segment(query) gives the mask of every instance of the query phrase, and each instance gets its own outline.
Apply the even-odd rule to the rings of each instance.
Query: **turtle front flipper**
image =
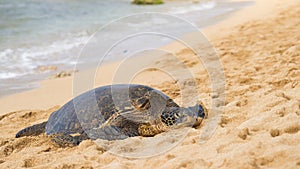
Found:
[[[45,127],[47,123],[48,122],[42,122],[42,123],[31,126],[24,129],[23,129],[17,133],[15,137],[17,138],[25,136],[35,136],[39,135],[43,133],[45,133]]]
[[[138,132],[140,136],[148,137],[151,137],[163,132],[167,130],[167,127],[164,125],[156,125],[144,124],[140,126],[139,125]]]
[[[71,136],[71,135],[59,133],[60,134],[51,134],[50,136],[52,141],[56,143],[58,146],[63,147],[71,147],[79,145],[83,140],[86,140],[90,138],[85,134],[81,134],[76,136]]]

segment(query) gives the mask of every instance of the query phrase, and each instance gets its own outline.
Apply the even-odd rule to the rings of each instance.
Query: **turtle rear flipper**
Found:
[[[48,122],[44,122],[37,124],[26,128],[24,129],[23,129],[17,133],[15,137],[17,138],[25,136],[36,136],[41,134],[45,132],[45,127],[47,123]]]

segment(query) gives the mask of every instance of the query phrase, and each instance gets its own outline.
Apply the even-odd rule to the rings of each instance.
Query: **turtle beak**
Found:
[[[200,126],[201,122],[202,124],[203,118],[199,117],[198,118],[197,116],[196,121],[193,126],[195,128],[199,126]]]
[[[202,118],[202,119],[207,117],[207,111],[205,107],[203,106],[201,105],[203,104],[196,104],[195,106],[191,107],[188,108],[191,110],[191,111],[196,113],[196,116]]]
[[[192,127],[200,125],[201,121],[202,123],[202,118],[198,117],[194,112],[193,113],[190,109],[184,108],[180,111],[182,111],[181,116],[180,114],[181,123],[185,125],[184,126],[188,127]]]
[[[206,119],[207,113],[206,115],[206,110],[202,105],[198,104],[195,105],[195,106],[187,108],[187,111],[185,112],[186,116],[187,114],[185,121],[190,124],[189,125],[195,128],[199,126],[202,122],[205,117]]]

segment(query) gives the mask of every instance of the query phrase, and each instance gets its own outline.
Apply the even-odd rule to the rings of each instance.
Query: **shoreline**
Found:
[[[14,94],[20,93],[34,89],[39,87],[41,83],[40,82],[48,79],[51,74],[58,73],[65,71],[69,72],[73,67],[68,64],[65,65],[61,64],[51,64],[51,61],[48,65],[40,66],[33,70],[34,75],[30,76],[25,74],[19,78],[15,79],[3,79],[3,83],[2,85],[3,89],[0,93],[0,98],[2,98]],[[218,7],[207,7],[208,8],[212,8],[212,11],[210,12],[206,10],[205,6],[203,10],[196,11],[200,16],[204,15],[204,18],[212,18],[210,19],[200,19],[198,20],[205,24],[200,24],[194,23],[200,28],[205,28],[205,26],[213,25],[226,17],[231,12],[225,12],[225,9],[230,8],[227,6],[231,5],[234,12],[239,8],[242,8],[248,4],[239,3],[235,4],[231,4],[231,1],[227,1],[223,2],[220,2],[214,3],[213,2],[214,6],[218,5]],[[178,16],[191,22],[195,21],[193,10],[195,9],[189,9],[192,11],[182,14],[178,14]],[[217,17],[213,17],[214,10],[216,13],[220,12],[225,14],[221,18]],[[93,58],[88,58],[82,62],[92,62]],[[168,44],[172,42],[167,42],[157,46],[170,45]],[[180,2],[184,4],[188,3],[193,4],[191,2]],[[205,2],[197,4],[195,5],[204,5]],[[120,59],[117,58],[111,59],[116,61]],[[205,11],[209,13],[206,17]],[[179,7],[176,4],[174,8]],[[114,54],[119,56],[119,53]],[[84,66],[83,69],[87,69]],[[184,31],[185,29],[180,28]],[[75,51],[78,49],[74,49]],[[188,9],[190,8],[185,7]],[[218,14],[215,15],[219,16]],[[74,62],[76,61],[71,61]]]
[[[50,114],[72,98],[72,77],[53,79],[42,81],[40,88],[9,96],[0,99],[0,129],[1,133],[0,142],[0,168],[31,167],[50,168],[78,168],[83,167],[104,168],[137,168],[142,165],[151,168],[197,168],[201,167],[206,168],[296,168],[300,166],[300,124],[300,99],[298,94],[300,90],[300,43],[300,33],[297,27],[300,23],[300,3],[296,0],[285,2],[277,0],[257,0],[254,5],[242,9],[232,14],[223,21],[202,30],[205,35],[216,49],[224,69],[226,77],[226,101],[217,129],[211,138],[204,143],[199,144],[199,133],[205,132],[202,127],[190,130],[186,138],[175,147],[163,154],[149,158],[133,159],[116,156],[89,140],[83,141],[78,147],[64,148],[57,148],[46,135],[14,139],[14,134],[19,130],[27,126],[47,120]],[[195,61],[190,51],[178,48],[175,43],[166,47],[174,50],[178,56],[191,70],[196,70],[197,75],[196,84],[201,92],[201,101],[208,106],[210,97],[209,78],[204,69],[195,69],[202,64]],[[161,83],[153,85],[167,94],[177,102],[181,102],[180,93],[176,80],[165,74],[150,69],[141,76],[136,73],[131,81],[138,82],[151,83],[156,77]],[[101,67],[106,77],[101,77],[102,81],[96,81],[96,84],[104,85],[111,81],[114,68],[119,66],[117,62]],[[167,58],[161,58],[156,64],[175,71],[180,68],[171,60]],[[128,138],[125,145],[140,146],[139,141],[145,138]],[[188,89],[194,83],[182,75],[178,77],[184,78],[184,89]],[[185,90],[188,95],[187,99],[192,99],[193,92]],[[130,64],[140,62],[134,58]],[[124,64],[122,71],[130,68]],[[202,125],[208,124],[209,117]],[[90,73],[86,70],[78,73]],[[164,145],[164,141],[156,146]],[[130,152],[131,148],[123,150]]]

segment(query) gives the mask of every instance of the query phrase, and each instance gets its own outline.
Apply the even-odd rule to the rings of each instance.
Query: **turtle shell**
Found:
[[[162,112],[166,107],[179,107],[175,102],[166,95],[159,91],[147,86],[142,85],[124,84],[119,84],[117,85],[112,85],[100,87],[94,89],[86,92],[76,97],[67,103],[51,115],[46,126],[46,135],[55,134],[59,133],[64,134],[80,134],[85,133],[92,139],[102,138],[109,133],[113,133],[123,138],[130,136],[138,136],[138,126],[142,124],[149,124],[153,123],[159,119]]]

